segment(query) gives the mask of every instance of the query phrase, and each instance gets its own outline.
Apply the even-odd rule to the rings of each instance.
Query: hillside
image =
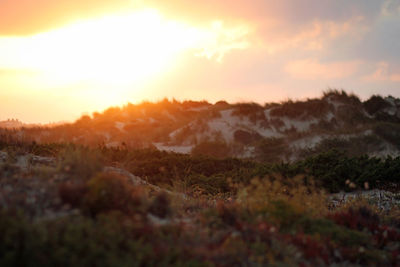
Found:
[[[320,98],[301,101],[288,101],[280,103],[268,103],[262,106],[255,103],[244,103],[232,104],[222,101],[212,104],[205,102],[186,101],[182,102],[165,100],[157,103],[145,102],[137,105],[129,104],[121,108],[117,107],[108,109],[104,112],[82,117],[74,123],[50,127],[41,127],[19,128],[11,132],[3,130],[3,134],[10,134],[22,141],[34,141],[38,143],[69,142],[92,146],[103,145],[107,147],[119,147],[140,148],[155,147],[161,150],[172,151],[180,153],[194,153],[222,157],[229,156],[256,159],[262,161],[293,161],[331,149],[345,150],[349,155],[359,155],[366,154],[380,157],[400,155],[400,98],[374,96],[363,102],[356,95],[350,95],[343,91],[328,91]]]
[[[334,91],[326,93],[322,98],[298,102],[273,103],[262,106],[252,103],[239,104],[167,101],[114,108],[88,116],[84,116],[74,123],[48,127],[13,127],[0,130],[0,266],[282,266],[400,266],[400,157],[390,157],[399,153],[400,100],[375,96],[362,103],[356,96]]]
[[[29,127],[30,125],[22,123],[22,122],[16,119],[7,119],[9,120],[1,121],[0,122],[0,128],[11,129],[19,129],[23,127]]]

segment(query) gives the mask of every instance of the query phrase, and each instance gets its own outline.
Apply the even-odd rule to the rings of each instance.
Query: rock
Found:
[[[341,205],[358,198],[363,198],[377,205],[380,209],[387,210],[391,209],[392,207],[400,204],[400,198],[399,194],[393,193],[388,191],[375,189],[376,190],[367,190],[354,192],[344,193],[345,192],[330,195],[329,198],[334,207]]]

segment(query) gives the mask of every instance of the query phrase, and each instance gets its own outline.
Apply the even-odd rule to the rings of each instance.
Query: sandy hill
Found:
[[[71,142],[88,145],[104,145],[108,147],[131,147],[135,148],[154,147],[163,150],[185,153],[206,154],[219,157],[230,156],[245,158],[254,158],[265,161],[295,160],[302,157],[330,149],[344,150],[352,155],[395,156],[399,154],[400,148],[400,98],[375,96],[363,102],[357,96],[341,91],[327,91],[322,97],[303,101],[289,101],[262,105],[254,103],[242,103],[232,104],[222,101],[212,104],[205,102],[186,101],[182,102],[165,100],[157,103],[145,102],[137,105],[129,104],[123,107],[112,107],[101,113],[95,113],[91,116],[83,116],[74,123],[61,125],[54,127],[31,127],[13,131],[12,135],[16,138],[40,143],[55,142]],[[2,130],[4,134],[10,134],[10,131]],[[0,124],[4,128],[4,124]]]

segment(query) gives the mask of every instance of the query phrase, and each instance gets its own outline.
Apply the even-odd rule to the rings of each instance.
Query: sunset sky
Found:
[[[199,1],[181,0],[0,0],[0,121],[9,118],[17,118],[26,122],[42,123],[74,120],[82,114],[102,110],[110,106],[145,100],[157,101],[165,97],[179,99],[206,100],[213,102],[223,99],[233,102],[244,101],[267,102],[320,96],[323,91],[332,88],[344,89],[365,98],[373,94],[400,96],[400,0],[205,0]]]

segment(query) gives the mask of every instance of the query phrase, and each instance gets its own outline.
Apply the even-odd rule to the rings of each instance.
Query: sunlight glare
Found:
[[[155,10],[146,10],[130,14],[111,16],[78,22],[61,29],[28,37],[16,37],[1,38],[0,48],[11,53],[2,54],[0,65],[7,68],[38,70],[47,73],[49,78],[61,84],[85,81],[98,83],[104,85],[125,85],[135,83],[162,71],[173,59],[178,53],[195,46],[202,38],[202,31],[177,22],[164,20]]]
[[[177,70],[181,56],[201,57],[221,63],[223,57],[232,49],[244,49],[248,45],[245,39],[249,29],[243,26],[230,28],[225,27],[222,21],[210,22],[209,26],[197,27],[183,22],[165,18],[155,9],[145,9],[138,11],[132,11],[77,21],[58,29],[30,36],[16,37],[0,37],[0,70],[12,70],[14,88],[25,88],[22,90],[47,91],[53,94],[55,89],[59,93],[89,100],[96,103],[98,109],[105,107],[152,96],[146,95],[143,88],[157,78]]]

